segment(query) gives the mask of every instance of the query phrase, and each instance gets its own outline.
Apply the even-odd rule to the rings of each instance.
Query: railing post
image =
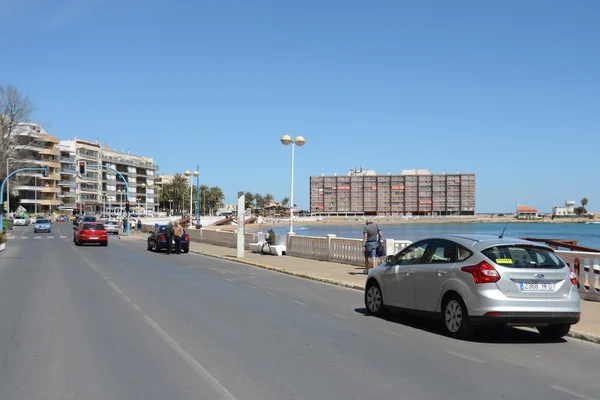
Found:
[[[292,232],[288,232],[287,234],[286,247],[286,254],[289,254],[289,252],[288,252],[291,247],[290,244],[290,238],[296,234]],[[265,241],[267,236],[263,234],[263,238],[265,238]]]
[[[332,240],[330,239],[337,237],[337,235],[333,234],[328,234],[326,235],[327,239],[327,259],[331,261],[332,260],[334,259],[334,253],[333,249]]]
[[[384,240],[385,244],[385,248],[386,252],[385,255],[386,257],[390,255],[395,255],[396,251],[395,246],[395,241],[396,240],[387,238],[385,239]]]

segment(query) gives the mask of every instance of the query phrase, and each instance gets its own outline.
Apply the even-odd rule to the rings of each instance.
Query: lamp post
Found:
[[[123,214],[122,209],[122,198],[123,190],[119,189],[117,191],[119,199],[120,208],[119,211],[119,215],[121,215]]]
[[[199,165],[197,165],[197,170],[193,173],[196,178],[197,193],[196,194],[196,229],[201,229],[200,212],[200,187],[199,174],[200,176],[199,169]]]
[[[142,183],[142,188],[144,188],[145,202],[144,214],[147,216],[148,212],[148,201],[147,185],[146,183]]]
[[[199,180],[199,172],[200,171],[196,170],[192,173],[190,170],[186,170],[184,174],[185,176],[190,178],[190,203],[189,210],[190,228],[192,225],[193,203],[193,183],[192,178],[195,177]]]
[[[8,178],[6,183],[7,187],[7,214],[11,213],[10,212],[10,181]],[[6,172],[7,178],[9,175],[9,161],[11,161],[15,159],[13,158],[7,158],[6,165]]]
[[[283,135],[280,140],[283,145],[291,145],[292,154],[291,159],[291,178],[290,201],[290,228],[289,233],[294,235],[293,228],[293,219],[294,197],[294,151],[296,145],[300,147],[304,145],[306,141],[303,136],[297,136],[294,140],[288,135]]]

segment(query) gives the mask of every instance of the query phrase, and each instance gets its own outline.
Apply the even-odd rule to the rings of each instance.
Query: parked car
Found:
[[[108,246],[108,237],[107,232],[103,223],[93,222],[83,222],[75,229],[73,238],[75,245],[80,246],[83,244],[98,243],[102,246]]]
[[[34,233],[42,232],[46,232],[51,233],[51,223],[50,219],[38,218],[35,223],[34,226]]]
[[[119,225],[118,221],[114,221],[110,220],[105,222],[105,228],[108,234],[118,235],[119,233]]]
[[[91,216],[83,215],[85,216],[80,216],[73,221],[73,225],[75,226],[79,226],[82,222],[97,222],[97,221],[95,216]]]
[[[484,235],[447,235],[417,241],[395,255],[387,257],[386,263],[371,270],[368,276],[365,291],[365,303],[368,314],[380,315],[388,308],[401,309],[440,317],[445,334],[458,338],[468,338],[476,328],[488,326],[535,326],[543,337],[554,340],[567,335],[571,326],[580,321],[580,300],[577,288],[577,277],[555,253],[553,249],[542,244],[513,238],[501,238]]]
[[[167,226],[159,226],[153,231],[149,234],[147,241],[147,250],[157,252],[162,250],[167,249],[167,242],[165,232]],[[184,233],[182,237],[181,244],[182,252],[187,253],[189,252],[190,237],[184,228]],[[175,243],[173,239],[172,245],[174,250]]]
[[[29,218],[22,216],[15,216],[13,220],[13,226],[28,226],[30,222]]]

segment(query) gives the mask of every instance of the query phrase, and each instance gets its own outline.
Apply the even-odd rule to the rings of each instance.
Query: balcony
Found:
[[[59,193],[63,190],[59,187],[47,186],[48,187],[43,187],[41,191],[43,193]]]
[[[60,205],[62,201],[58,199],[44,199],[40,201],[39,204],[44,205],[52,206],[56,206]]]
[[[59,187],[60,186],[64,186],[71,187],[71,185],[75,182],[73,182],[69,180],[62,180],[58,182]]]
[[[61,154],[59,150],[52,148],[44,148],[39,151],[40,156],[41,155],[47,155],[60,156],[60,154]]]
[[[57,197],[60,198],[75,198],[76,196],[77,195],[73,192],[64,192],[57,194]]]
[[[85,174],[87,175],[80,176],[80,179],[85,181],[89,181],[98,182],[99,178],[99,176],[97,175],[93,175]]]
[[[42,160],[41,163],[42,165],[55,168],[60,168],[61,166],[62,165],[58,162],[54,160]]]
[[[76,160],[75,157],[60,157],[60,161],[61,163],[70,164],[75,164]]]
[[[74,175],[76,172],[76,170],[72,169],[66,169],[61,168],[57,169],[57,171],[60,175],[61,174]]]
[[[98,193],[98,188],[88,187],[80,187],[79,190],[80,192],[91,193]]]
[[[55,180],[60,180],[60,175],[58,174],[52,174],[46,177],[43,176],[39,179],[46,180],[52,180],[57,181]]]

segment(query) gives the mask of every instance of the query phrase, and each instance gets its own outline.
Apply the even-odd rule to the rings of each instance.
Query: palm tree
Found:
[[[254,195],[250,192],[246,192],[245,195],[245,209],[252,208],[252,206],[254,203]]]
[[[581,205],[583,209],[583,212],[586,213],[587,213],[586,207],[588,203],[588,199],[585,197],[581,199]]]
[[[281,201],[281,204],[283,207],[287,207],[289,203],[289,199],[288,197],[284,197]]]
[[[189,186],[188,179],[181,174],[177,173],[170,182],[164,185],[162,194],[161,199],[165,201],[173,200],[175,207],[175,212],[181,212],[184,210],[186,202],[186,198],[189,197]]]

